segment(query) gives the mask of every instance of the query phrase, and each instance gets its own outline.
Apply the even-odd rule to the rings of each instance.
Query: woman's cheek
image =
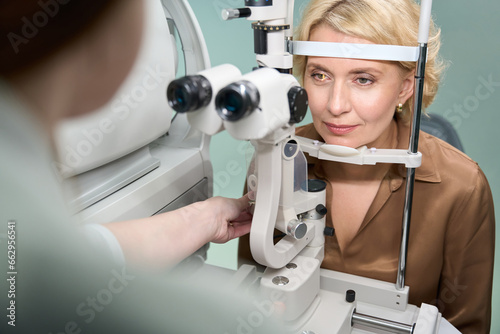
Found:
[[[309,107],[313,116],[320,116],[321,113],[327,109],[328,93],[325,89],[321,89],[317,87],[311,87],[308,85],[304,85],[308,95]]]
[[[387,101],[389,100],[387,94],[380,90],[359,90],[352,95],[353,107],[358,113],[360,117],[364,118],[366,121],[375,120],[379,118],[389,110],[388,107],[390,103]]]

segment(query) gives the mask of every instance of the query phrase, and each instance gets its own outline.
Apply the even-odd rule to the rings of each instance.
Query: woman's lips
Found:
[[[335,135],[344,135],[349,133],[355,130],[358,126],[356,125],[341,125],[328,123],[324,123],[330,132]]]

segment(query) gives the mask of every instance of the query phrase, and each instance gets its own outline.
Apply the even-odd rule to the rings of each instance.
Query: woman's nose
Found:
[[[349,89],[341,82],[335,82],[332,86],[330,92],[328,104],[327,108],[329,112],[333,115],[337,116],[350,111],[351,107],[349,96]]]

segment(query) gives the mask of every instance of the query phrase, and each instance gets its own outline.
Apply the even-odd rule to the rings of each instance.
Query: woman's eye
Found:
[[[373,81],[370,79],[361,77],[356,80],[359,84],[363,85],[367,85],[372,83]]]
[[[321,73],[313,73],[311,76],[315,79],[319,81],[324,81],[328,78],[327,77],[325,74]]]

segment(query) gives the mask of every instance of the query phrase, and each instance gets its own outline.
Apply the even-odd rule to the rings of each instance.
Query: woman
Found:
[[[494,245],[494,217],[492,197],[487,180],[477,164],[447,143],[421,132],[419,146],[422,156],[422,165],[416,169],[416,175],[406,275],[406,283],[410,288],[409,303],[419,305],[423,302],[437,305],[444,317],[462,332],[475,333],[489,333],[490,322]],[[356,148],[361,146],[408,149],[415,63],[296,56],[294,70],[307,91],[313,123],[297,129],[297,135],[328,143]],[[362,166],[325,161],[309,158],[309,176],[327,181],[327,226],[335,228],[335,236],[326,237],[324,268],[391,282],[395,282],[401,235],[405,169],[400,165],[380,164],[373,166]],[[412,0],[312,0],[305,10],[295,40],[370,44],[417,45],[419,6]],[[430,105],[436,94],[443,66],[438,57],[439,45],[439,30],[432,25],[428,46],[429,50],[423,99],[424,108]],[[239,248],[242,253],[248,253],[248,238],[243,238]]]

